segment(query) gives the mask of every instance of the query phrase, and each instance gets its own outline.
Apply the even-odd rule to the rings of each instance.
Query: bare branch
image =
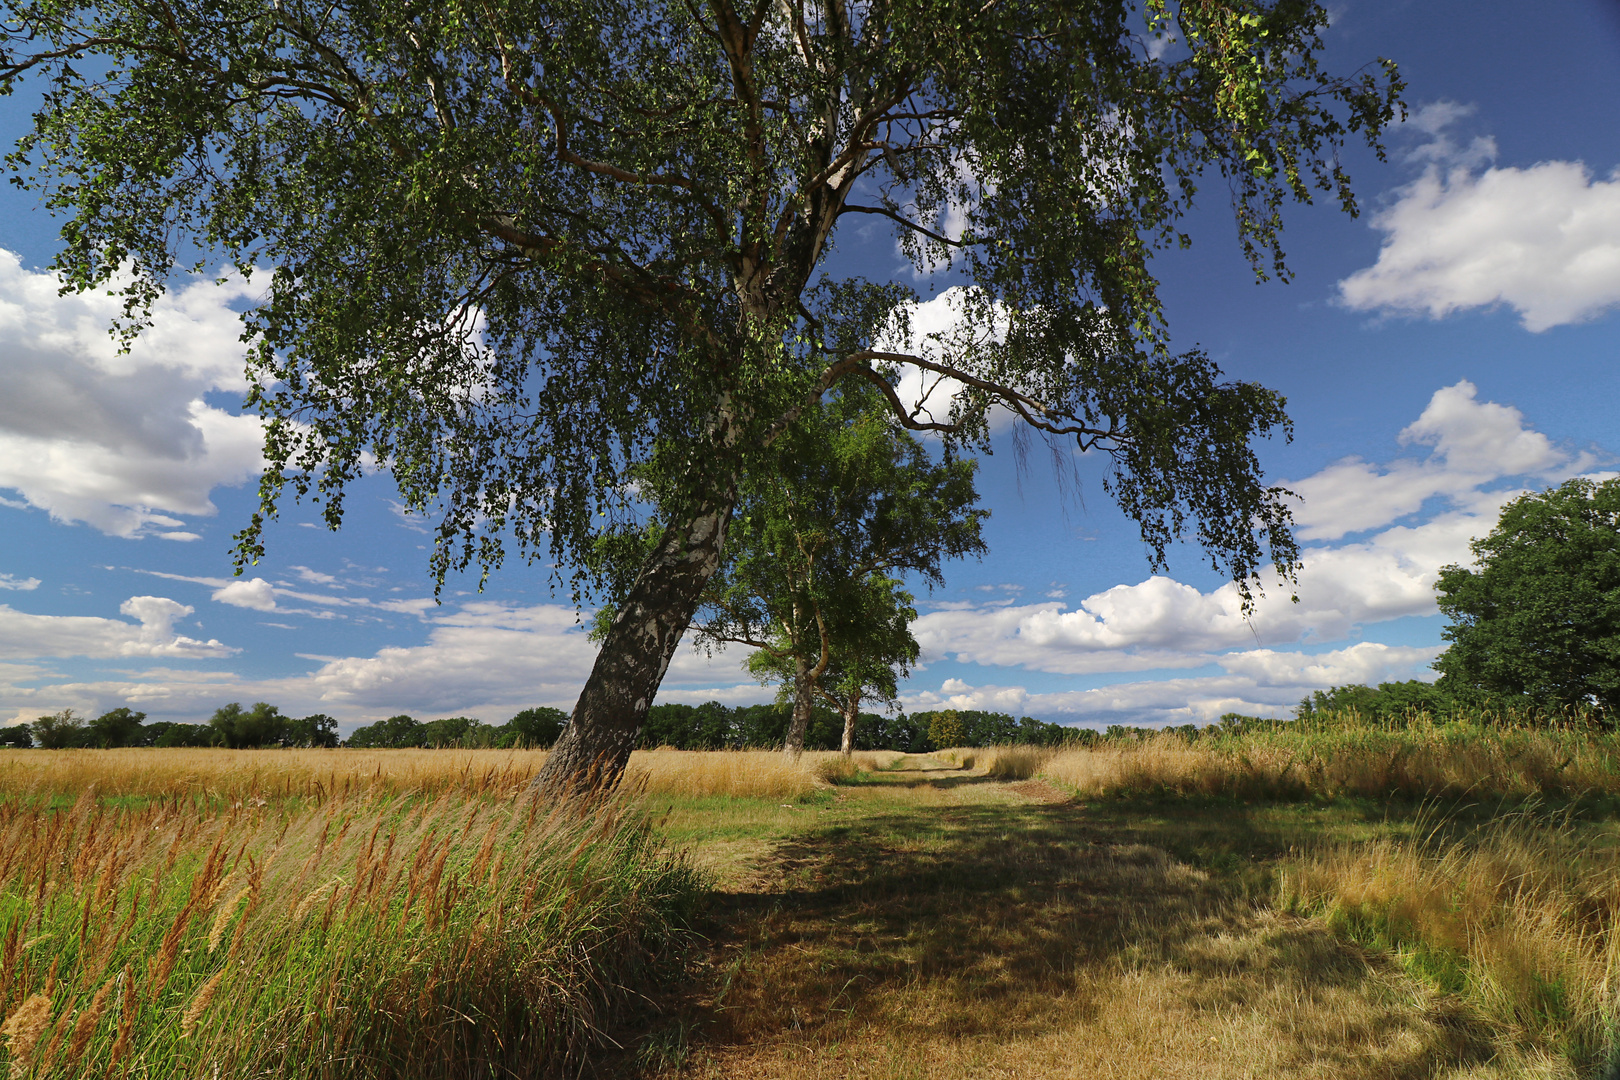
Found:
[[[890,209],[882,207],[870,207],[846,203],[840,210],[840,214],[847,212],[870,214],[887,217],[942,244],[957,248],[968,246],[963,241],[953,240],[921,225]]]

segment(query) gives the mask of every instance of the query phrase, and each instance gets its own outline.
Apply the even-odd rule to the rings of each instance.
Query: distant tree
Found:
[[[281,714],[278,708],[265,702],[258,702],[246,710],[238,703],[233,702],[216,710],[209,723],[215,744],[235,749],[282,745],[289,719]]]
[[[1022,743],[1036,745],[1059,745],[1071,739],[1074,729],[1028,717],[1016,718],[1007,713],[981,710],[918,711],[912,718],[915,723],[925,726],[929,732],[929,741],[933,749],[944,749],[948,747],[981,747]]]
[[[1294,708],[1295,719],[1308,719],[1329,714],[1352,715],[1382,724],[1398,723],[1410,717],[1425,715],[1441,719],[1461,714],[1500,709],[1508,704],[1497,696],[1475,688],[1459,687],[1454,680],[1442,679],[1437,683],[1414,680],[1381,683],[1376,687],[1350,684],[1314,691]],[[1228,714],[1250,727],[1276,723],[1259,718]]]
[[[343,744],[348,747],[376,749],[385,748],[413,748],[422,746],[422,724],[407,714],[398,714],[387,719],[357,728]]]
[[[465,717],[451,717],[423,723],[418,738],[418,745],[428,748],[468,748],[493,741],[491,736],[482,729],[494,730],[477,719]]]
[[[33,745],[33,741],[30,726],[25,723],[0,727],[0,746],[8,746],[21,749],[30,749]]]
[[[1014,741],[1027,745],[1060,746],[1072,741],[1077,737],[1078,729],[1026,716],[1019,719],[1017,733]]]
[[[81,747],[85,745],[89,735],[83,721],[70,707],[57,713],[38,717],[30,726],[32,737],[44,749],[60,749]]]
[[[315,714],[297,719],[287,718],[282,738],[283,746],[301,748],[336,748],[339,744],[337,720],[325,714]]]
[[[936,749],[962,746],[967,728],[957,710],[943,710],[932,715],[929,724],[929,740]]]
[[[901,586],[901,582],[875,570],[863,580],[850,583],[847,602],[831,628],[828,668],[813,683],[816,693],[844,718],[839,750],[848,758],[855,748],[863,703],[897,704],[899,680],[909,674],[921,651],[909,628],[916,615],[913,596]]]
[[[1598,484],[1580,477],[1544,492],[1525,495],[1508,503],[1490,534],[1471,543],[1477,569],[1447,565],[1438,578],[1439,608],[1452,622],[1441,634],[1451,644],[1434,665],[1449,686],[1483,691],[1530,706],[1554,709],[1594,707],[1612,718],[1620,707],[1620,478]]]
[[[148,729],[160,728],[150,745],[163,748],[200,747],[216,745],[217,733],[211,725],[196,725],[184,723],[164,722],[160,724],[147,725]]]
[[[568,715],[556,707],[533,707],[520,712],[498,729],[497,745],[505,747],[548,748],[556,743],[568,721]]]
[[[146,716],[145,712],[137,712],[125,707],[119,707],[100,715],[88,724],[88,744],[102,748],[135,746],[143,744],[142,731]]]
[[[733,736],[731,711],[719,703],[711,701],[700,706],[671,703],[658,704],[649,709],[647,723],[643,730],[641,745],[646,748],[667,746],[683,750],[718,750],[730,744]]]
[[[923,753],[933,748],[928,740],[928,726],[926,717],[901,711],[893,716],[875,715],[865,716],[866,723],[857,727],[857,748],[892,750],[907,753]]]

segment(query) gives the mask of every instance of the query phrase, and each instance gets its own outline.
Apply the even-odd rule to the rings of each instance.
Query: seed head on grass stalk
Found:
[[[40,1075],[48,1075],[53,1066],[58,1052],[62,1047],[72,1015],[72,1009],[64,1009],[47,1035],[39,1041],[45,1045],[45,1051],[39,1055],[37,1068]]]
[[[226,972],[222,970],[212,976],[200,989],[182,1017],[181,1029],[183,1038],[190,1038],[195,1030],[199,1020],[213,999]]]
[[[108,997],[114,989],[117,981],[115,977],[106,981],[97,992],[90,1003],[80,1015],[73,1028],[64,1064],[70,1070],[77,1065],[107,1006]]]
[[[34,993],[0,1026],[0,1035],[6,1038],[7,1051],[11,1059],[10,1074],[13,1078],[25,1077],[31,1069],[34,1052],[41,1037],[50,1025],[52,1010],[51,999],[44,994]]]

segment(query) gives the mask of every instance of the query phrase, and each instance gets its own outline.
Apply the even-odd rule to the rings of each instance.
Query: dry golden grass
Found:
[[[1502,1058],[1519,1069],[1561,1059],[1583,1074],[1603,1066],[1614,1053],[1620,990],[1620,850],[1526,812],[1480,825],[1462,836],[1443,841],[1437,834],[1415,841],[1384,840],[1340,847],[1286,864],[1281,874],[1281,901],[1287,908],[1323,916],[1341,934],[1391,952],[1416,974],[1456,996],[1495,1033]]]
[[[1326,794],[1614,790],[1600,739],[1419,729],[1413,733],[1322,731],[1184,741],[1173,736],[1076,752],[1005,746],[907,758],[898,754],[637,752],[626,788],[655,797],[664,828],[720,874],[725,922],[706,1001],[669,1011],[679,1022],[636,1043],[642,1069],[714,1077],[1300,1077],[1573,1078],[1603,1059],[1620,1003],[1620,858],[1586,831],[1547,827],[1531,811],[1421,843],[1382,839],[1286,858],[1280,906],[1268,883],[1287,842],[1263,822],[1338,811],[1271,803],[1068,800],[1045,784],[1089,797],[1178,793],[1257,799]],[[614,995],[647,980],[687,872],[613,811],[588,822],[562,820],[515,801],[545,757],[542,751],[0,751],[0,1064],[38,1077],[103,1073],[189,1077],[205,1059],[240,1074],[449,1076],[522,1055],[518,1071],[580,1052],[613,1018]]]
[[[1040,766],[1040,774],[1086,797],[1154,793],[1251,799],[1467,795],[1510,796],[1620,794],[1620,736],[1548,728],[1492,727],[1418,720],[1407,726],[1387,729],[1360,725],[1351,718],[1339,725],[1283,729],[1240,736],[1210,736],[1191,742],[1171,733],[1136,741],[1114,741],[1055,753]]]
[[[633,753],[624,780],[630,791],[695,798],[719,797],[773,799],[802,798],[827,787],[830,783],[880,768],[899,755],[880,752],[854,754],[850,760],[832,751],[808,751],[794,761],[778,751],[694,751],[654,750]]]
[[[996,780],[1007,781],[1018,781],[1031,779],[1041,773],[1058,752],[1050,748],[1025,745],[1004,745],[984,748],[959,748],[942,751],[937,756],[949,761],[966,770],[975,771]]]
[[[1268,910],[1135,830],[1124,812],[1108,820],[1073,803],[1036,804],[989,777],[914,759],[880,783],[849,788],[823,827],[779,843],[759,880],[732,894],[734,936],[715,951],[711,993],[648,1040],[642,1057],[671,1076],[714,1078],[1104,1078],[1474,1078],[1524,1076],[1489,1064],[1492,1049],[1471,1021],[1397,968],[1342,944],[1322,921]]]
[[[226,804],[292,798],[321,800],[337,796],[410,793],[505,798],[523,791],[545,760],[546,751],[510,750],[301,750],[139,749],[103,750],[0,750],[0,799],[74,798],[93,787],[101,798],[208,799]],[[899,755],[865,752],[848,761],[835,752],[809,752],[794,764],[776,751],[692,752],[653,750],[633,753],[625,777],[629,791],[698,798],[713,796],[778,799],[801,798],[825,787],[830,780],[876,769]]]
[[[537,1074],[596,1045],[614,1009],[660,977],[661,955],[683,937],[682,923],[697,895],[697,879],[620,803],[595,807],[589,816],[533,803],[465,798],[448,792],[433,799],[339,797],[300,806],[237,806],[221,811],[187,800],[154,801],[139,809],[108,807],[87,791],[70,810],[0,803],[0,1059],[15,1077],[139,1076],[436,1077]]]

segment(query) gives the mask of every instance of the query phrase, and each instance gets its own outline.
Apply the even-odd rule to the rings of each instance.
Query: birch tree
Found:
[[[509,553],[547,559],[581,599],[592,593],[592,545],[641,512],[628,478],[655,453],[679,480],[653,554],[641,567],[538,784],[552,793],[615,784],[672,655],[721,559],[739,491],[803,414],[836,388],[861,383],[884,397],[896,422],[964,446],[987,447],[986,410],[1005,408],[1032,432],[1113,458],[1109,493],[1139,526],[1153,564],[1186,532],[1246,591],[1268,562],[1287,573],[1297,555],[1282,494],[1263,482],[1253,443],[1288,426],[1280,396],[1258,385],[1227,381],[1204,355],[1174,353],[1149,258],[1186,242],[1185,215],[1206,182],[1235,210],[1240,244],[1259,275],[1284,274],[1280,208],[1321,195],[1356,210],[1338,150],[1349,140],[1377,142],[1399,107],[1400,82],[1389,62],[1342,76],[1319,66],[1326,7],[1303,0],[462,0],[0,0],[0,93],[32,95],[33,125],[7,160],[12,176],[64,220],[55,267],[69,289],[121,289],[128,306],[116,332],[138,334],[152,302],[184,269],[264,271],[264,298],[243,315],[250,349],[248,405],[267,422],[261,508],[238,536],[238,570],[264,555],[265,525],[291,497],[317,500],[330,527],[342,523],[345,491],[375,461],[392,476],[406,505],[439,520],[430,569],[498,568]],[[946,335],[904,334],[908,287],[828,274],[827,252],[849,221],[891,227],[916,268],[970,285],[958,325]],[[901,396],[907,374],[960,388],[938,415]]]

